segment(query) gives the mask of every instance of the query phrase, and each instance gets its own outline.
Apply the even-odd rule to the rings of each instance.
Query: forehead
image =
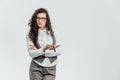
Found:
[[[46,13],[39,13],[38,12],[37,17],[46,17]]]

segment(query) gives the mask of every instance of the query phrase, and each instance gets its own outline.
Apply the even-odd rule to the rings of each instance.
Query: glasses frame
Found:
[[[46,21],[47,18],[43,17],[36,17],[36,20]]]

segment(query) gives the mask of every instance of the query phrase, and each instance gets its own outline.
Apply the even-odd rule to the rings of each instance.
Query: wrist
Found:
[[[45,52],[47,48],[45,46],[43,49],[44,53]]]

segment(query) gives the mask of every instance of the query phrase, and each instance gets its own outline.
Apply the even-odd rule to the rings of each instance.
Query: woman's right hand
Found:
[[[44,53],[47,49],[50,49],[48,48],[52,45],[47,44],[43,49]]]
[[[59,47],[61,45],[52,45],[48,44],[44,47],[43,51],[44,49],[44,53],[47,49],[53,50],[55,48]]]

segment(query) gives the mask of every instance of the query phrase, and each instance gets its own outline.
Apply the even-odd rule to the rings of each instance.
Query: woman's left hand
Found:
[[[37,49],[34,45],[30,45],[30,48],[28,49],[36,50]]]
[[[48,48],[51,50],[53,50],[55,48],[60,47],[60,45],[52,45]]]

